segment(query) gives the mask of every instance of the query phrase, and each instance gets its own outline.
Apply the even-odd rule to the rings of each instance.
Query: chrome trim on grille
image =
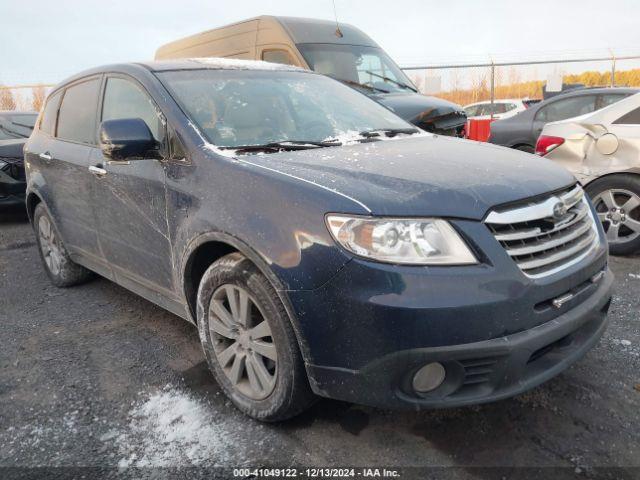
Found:
[[[532,229],[499,235],[495,235],[495,238],[500,241],[521,240],[535,237],[543,233],[541,228]],[[589,211],[589,207],[585,203],[581,203],[578,208],[578,212],[574,218],[564,223],[561,222],[552,230],[545,232],[549,234],[569,227],[582,220]]]
[[[504,247],[506,252],[516,263],[526,276],[536,278],[546,276],[562,270],[580,261],[600,244],[596,222],[583,191],[579,185],[570,190],[524,206],[506,210],[498,210],[490,212],[485,221],[495,238]]]
[[[570,191],[559,196],[552,196],[541,202],[522,207],[516,209],[499,212],[493,211],[489,214],[485,221],[490,224],[507,224],[518,223],[546,218],[547,217],[553,217],[553,210],[555,205],[561,202],[569,209],[582,200],[584,195],[582,188],[579,185]]]

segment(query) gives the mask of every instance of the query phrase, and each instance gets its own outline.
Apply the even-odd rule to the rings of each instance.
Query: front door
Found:
[[[105,257],[110,264],[119,283],[126,285],[132,281],[149,290],[172,296],[173,289],[172,250],[167,226],[164,164],[157,160],[134,160],[130,162],[110,162],[97,147],[90,154],[90,164],[106,172],[98,177],[96,186],[98,208],[97,217],[100,240]],[[101,121],[122,118],[142,118],[146,123],[158,142],[164,141],[165,129],[158,109],[140,85],[132,79],[120,76],[109,76],[106,81],[102,106]]]

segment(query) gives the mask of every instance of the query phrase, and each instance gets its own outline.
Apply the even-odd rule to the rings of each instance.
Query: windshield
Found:
[[[371,87],[381,92],[416,91],[415,87],[409,79],[382,49],[375,47],[371,47],[352,45],[324,44],[298,44],[297,46],[310,68],[316,72],[349,82],[357,83]]]
[[[343,138],[365,132],[381,130],[416,129],[384,107],[351,88],[327,77],[311,73],[284,71],[234,70],[183,70],[158,73],[158,75],[184,110],[210,143],[220,147],[238,147],[250,145],[263,145],[278,142],[316,142],[339,141]]]

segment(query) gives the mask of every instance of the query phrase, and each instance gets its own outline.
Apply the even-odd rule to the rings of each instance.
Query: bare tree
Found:
[[[12,90],[8,87],[0,85],[0,110],[16,110],[16,102]]]
[[[32,107],[33,111],[40,111],[43,105],[44,101],[46,97],[46,91],[45,86],[39,85],[32,88]]]

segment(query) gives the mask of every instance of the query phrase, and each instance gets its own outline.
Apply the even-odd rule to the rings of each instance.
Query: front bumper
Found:
[[[467,344],[403,350],[386,355],[365,365],[357,370],[309,365],[308,369],[315,393],[332,398],[386,408],[427,408],[450,407],[490,402],[516,395],[542,383],[564,370],[579,359],[596,344],[606,328],[613,280],[613,274],[607,268],[594,285],[586,300],[574,308],[546,323],[511,335]],[[411,389],[411,380],[418,369],[429,362],[440,362],[445,366],[446,378],[442,385],[429,394],[419,394]]]

